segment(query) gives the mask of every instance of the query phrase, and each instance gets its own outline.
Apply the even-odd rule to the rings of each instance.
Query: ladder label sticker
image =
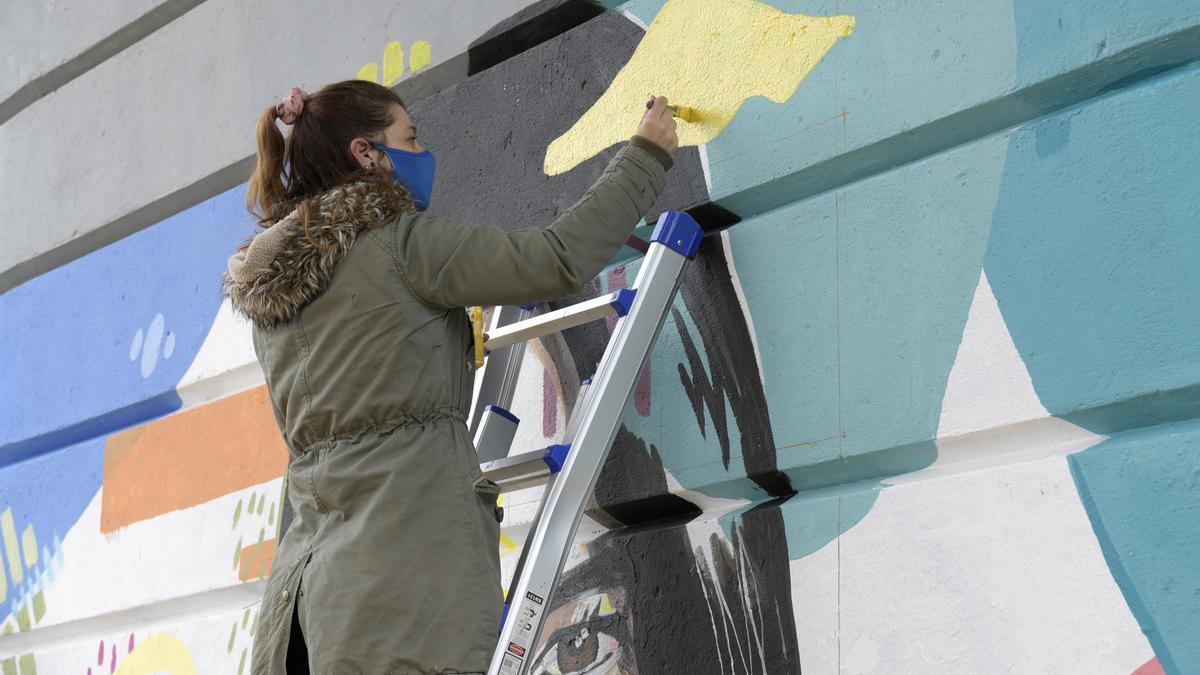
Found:
[[[533,635],[540,624],[540,616],[544,610],[544,598],[533,593],[527,591],[526,599],[521,605],[520,610],[515,617],[516,623],[507,652],[521,658],[532,646]]]
[[[518,675],[521,667],[522,659],[509,653],[505,653],[502,659],[501,666],[499,671],[500,675]]]

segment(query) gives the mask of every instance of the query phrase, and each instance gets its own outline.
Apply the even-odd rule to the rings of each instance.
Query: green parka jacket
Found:
[[[221,280],[234,308],[252,321],[253,343],[290,458],[286,476],[287,496],[295,516],[276,549],[257,624],[250,672],[257,675],[284,674],[294,611],[298,616],[312,672],[322,675],[486,672],[497,638],[501,605],[497,487],[482,477],[465,421],[473,388],[473,336],[464,306],[525,304],[578,292],[612,258],[662,190],[672,158],[660,147],[636,135],[613,159],[593,186],[549,227],[508,232],[494,225],[467,225],[410,210],[393,215],[371,182],[350,183],[325,194],[305,233],[295,212],[239,246]]]

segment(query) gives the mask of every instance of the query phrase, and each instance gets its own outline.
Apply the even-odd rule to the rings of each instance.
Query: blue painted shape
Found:
[[[563,467],[570,450],[570,444],[557,444],[548,447],[544,454],[543,458],[552,473],[557,473],[561,471]]]
[[[11,506],[18,535],[22,535],[28,525],[33,527],[38,546],[38,564],[35,569],[25,568],[25,582],[21,588],[38,586],[49,564],[45,554],[54,555],[55,542],[61,542],[96,495],[102,483],[105,439],[99,438],[41,455],[20,463],[0,468],[0,512]],[[17,589],[10,587],[6,600],[0,604],[0,616],[6,616],[19,605]],[[12,578],[6,571],[5,578],[11,584]]]
[[[531,311],[537,307],[537,303],[529,303],[531,304],[520,305],[520,308],[527,311]]]
[[[619,318],[627,315],[630,310],[636,294],[636,289],[621,289],[616,292],[614,299],[610,303]]]
[[[504,626],[506,620],[510,609],[510,603],[505,603],[502,608],[502,615],[500,621],[499,628],[499,632],[502,633]]]
[[[221,303],[220,275],[237,244],[255,230],[244,208],[244,187],[237,187],[20,286],[0,296],[0,394],[5,423],[0,426],[0,465],[120,429],[174,411],[181,405],[175,389],[207,335]]]
[[[519,425],[519,418],[509,411],[495,404],[485,406],[485,412],[492,412],[510,421],[515,425]]]
[[[1192,421],[1120,435],[1068,458],[1069,467],[1107,563],[1130,608],[1166,673],[1200,673],[1200,578],[1200,446],[1200,421]]]
[[[1012,135],[986,256],[986,271],[1000,309],[1041,401],[1051,413],[1103,434],[1149,421],[1148,414],[1183,419],[1200,412],[1200,310],[1195,298],[1200,285],[1200,245],[1195,214],[1200,210],[1200,184],[1195,161],[1200,155],[1200,70],[1192,68],[1029,124]]]
[[[854,484],[807,495],[802,493],[791,499],[781,507],[787,539],[788,559],[795,560],[816,552],[862,520],[876,501],[881,490],[879,484]]]
[[[698,223],[687,212],[677,211],[669,211],[660,218],[651,237],[651,241],[660,243],[688,258],[694,258],[704,234]]]

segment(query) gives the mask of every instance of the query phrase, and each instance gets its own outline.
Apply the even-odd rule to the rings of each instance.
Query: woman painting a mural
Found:
[[[275,552],[253,646],[252,674],[321,672],[464,673],[485,671],[494,650],[501,609],[498,486],[483,477],[465,423],[473,385],[473,338],[464,306],[532,303],[578,292],[610,260],[661,192],[679,142],[665,97],[654,97],[633,135],[587,192],[548,227],[509,232],[495,225],[465,225],[428,213],[435,177],[435,157],[418,143],[415,126],[402,100],[387,87],[364,81],[333,83],[310,95],[297,88],[261,114],[257,127],[258,162],[247,190],[247,207],[264,229],[237,248],[221,281],[234,309],[252,321],[253,346],[264,373],[275,418],[288,447],[287,496],[295,515]],[[293,127],[286,140],[275,122]]]

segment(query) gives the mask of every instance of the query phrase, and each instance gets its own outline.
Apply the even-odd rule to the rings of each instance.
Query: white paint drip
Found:
[[[760,659],[765,666],[765,652],[754,619],[748,583],[755,581],[745,576],[750,561],[743,547],[734,552],[716,515],[706,514],[712,517],[690,523],[686,527],[698,566],[702,564],[708,576],[713,581],[714,599],[705,592],[706,602],[709,606],[710,617],[714,617],[714,633],[715,629],[715,616],[712,611],[713,599],[720,612],[722,628],[726,646],[731,655],[730,672],[758,672],[750,669],[751,649],[757,645]],[[714,537],[717,546],[726,546],[740,560],[738,584],[746,612],[744,626],[748,637],[752,635],[758,645],[743,644],[736,628],[728,600],[723,593],[713,548]],[[741,671],[737,669],[732,661],[735,653],[741,664]],[[730,627],[735,627],[731,638]]]
[[[758,621],[755,621],[756,612],[761,608],[761,603],[755,601],[750,592],[752,585],[757,589],[757,580],[754,576],[749,557],[746,552],[743,540],[739,538],[736,553],[740,560],[738,567],[739,583],[744,603],[747,634],[754,640],[759,652],[760,663],[765,670],[766,665],[765,651],[759,626],[762,624],[761,614],[758,614]]]
[[[947,384],[943,400],[937,437],[941,438],[1049,416],[1037,395],[1028,371],[1018,352],[1000,311],[985,272],[981,272],[960,344]]]
[[[711,600],[709,597],[706,584],[703,583],[703,579],[699,562],[695,561],[693,568],[696,573],[697,577],[701,579],[700,587],[706,602],[706,608],[710,616],[710,620],[714,638],[714,645],[720,645],[720,636],[717,631],[716,626],[716,618],[713,613]],[[719,672],[725,672],[724,661],[721,651],[716,649],[719,667]]]

